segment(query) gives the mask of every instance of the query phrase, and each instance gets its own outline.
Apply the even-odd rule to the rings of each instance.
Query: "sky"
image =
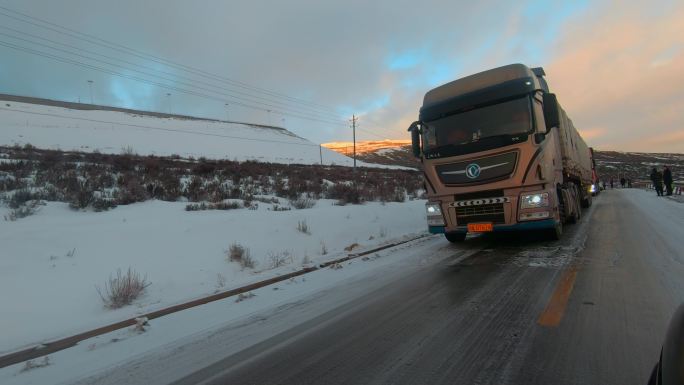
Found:
[[[352,140],[351,115],[358,116],[357,140],[408,139],[406,129],[417,117],[423,96],[429,89],[460,77],[511,63],[544,66],[550,88],[591,147],[608,150],[684,153],[684,1],[600,1],[552,2],[536,0],[518,1],[452,1],[356,0],[334,1],[305,0],[233,2],[229,1],[131,0],[0,0],[0,93],[6,93],[141,109],[280,126],[317,143]]]

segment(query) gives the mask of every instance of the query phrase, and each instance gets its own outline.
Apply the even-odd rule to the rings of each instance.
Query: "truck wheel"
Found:
[[[449,242],[454,243],[462,242],[464,241],[466,237],[466,233],[444,233],[445,237]]]
[[[592,204],[592,198],[593,194],[587,194],[585,198],[582,201],[581,207],[584,208],[589,208]]]
[[[563,230],[563,226],[562,222],[560,222],[553,227],[555,228],[549,229],[547,230],[548,238],[551,240],[560,240],[562,236]]]
[[[571,224],[575,224],[579,220],[577,211],[567,217],[567,223]],[[576,207],[579,208],[579,206]]]
[[[573,224],[578,222],[581,217],[581,199],[579,195],[579,190],[573,185],[570,190],[570,194],[574,202],[575,209],[573,213],[567,218],[569,223]]]

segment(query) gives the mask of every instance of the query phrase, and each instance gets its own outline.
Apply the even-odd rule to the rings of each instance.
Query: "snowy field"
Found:
[[[381,290],[383,286],[401,276],[424,269],[452,254],[454,249],[441,237],[434,236],[407,243],[394,249],[375,253],[366,258],[360,258],[343,263],[340,269],[325,269],[253,291],[254,297],[241,301],[232,297],[150,321],[150,326],[142,333],[126,328],[86,340],[74,347],[50,355],[47,366],[25,371],[23,363],[0,369],[0,381],[3,385],[96,383],[119,384],[131,383],[168,384],[194,368],[198,369],[231,352],[239,351],[342,304],[372,291]],[[144,367],[148,365],[157,369],[144,378],[118,366],[131,362],[137,363]],[[35,363],[42,363],[44,359],[36,359]],[[235,334],[236,328],[244,331]],[[327,298],[323,302],[317,298]]]
[[[0,319],[0,330],[5,331],[0,341],[0,354],[45,341],[70,335],[208,294],[237,287],[298,269],[304,265],[318,263],[348,255],[346,249],[355,243],[354,252],[411,234],[425,233],[424,200],[393,203],[370,202],[363,205],[334,206],[332,200],[319,200],[313,209],[269,212],[271,205],[261,203],[258,210],[241,209],[226,211],[214,210],[189,212],[184,210],[186,203],[154,201],[121,206],[106,213],[71,211],[65,203],[49,202],[34,215],[15,222],[0,220],[0,239],[2,257],[0,263],[0,305],[3,315]],[[125,270],[130,267],[146,276],[151,283],[144,296],[132,305],[116,310],[107,310],[96,292],[117,269]],[[227,261],[226,252],[234,241],[240,243],[258,263],[254,268],[242,268],[239,263]],[[308,234],[297,229],[301,222],[307,224]],[[0,206],[0,218],[10,211]],[[273,268],[276,257],[284,266]]]
[[[138,115],[115,111],[103,111],[74,110],[66,108],[10,101],[0,101],[0,145],[30,144],[39,148],[72,151],[111,153],[118,154],[125,150],[144,155],[195,157],[204,157],[212,159],[245,160],[291,164],[330,164],[350,166],[354,163],[352,159],[295,135],[287,130],[244,124],[197,120],[189,120]],[[358,166],[390,167],[357,162]]]

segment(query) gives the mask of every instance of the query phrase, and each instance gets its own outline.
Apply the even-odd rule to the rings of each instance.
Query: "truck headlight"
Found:
[[[440,205],[439,203],[426,202],[427,221],[429,226],[444,226],[444,221]]]
[[[523,209],[528,209],[544,207],[548,207],[549,203],[549,195],[547,191],[542,193],[527,194],[521,195],[520,208]]]

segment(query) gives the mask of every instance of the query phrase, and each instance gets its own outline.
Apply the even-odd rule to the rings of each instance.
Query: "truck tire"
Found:
[[[576,198],[577,196],[576,206],[577,210],[575,214],[576,220],[576,222],[579,222],[582,216],[582,207],[583,207],[581,194],[580,189],[576,187]]]
[[[586,194],[585,198],[582,200],[582,204],[581,207],[584,208],[589,208],[592,204],[592,198],[593,194]]]
[[[553,228],[547,230],[548,238],[555,241],[560,240],[562,236],[563,230],[563,226],[562,222],[558,222]]]
[[[445,237],[449,242],[453,243],[457,243],[462,242],[464,241],[466,237],[466,233],[462,233],[458,232],[460,233],[444,233]]]
[[[567,217],[569,223],[573,224],[578,222],[581,218],[581,199],[579,195],[579,189],[573,185],[570,189],[570,195],[574,202],[575,209],[573,213]]]

